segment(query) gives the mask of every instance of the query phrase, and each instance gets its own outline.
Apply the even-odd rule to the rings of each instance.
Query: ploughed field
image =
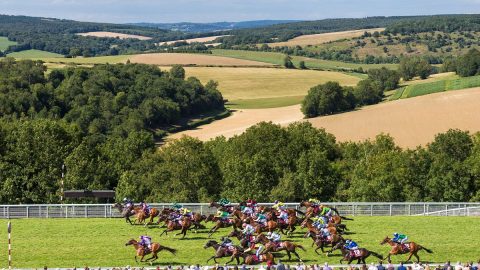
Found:
[[[134,262],[134,247],[124,245],[131,238],[137,238],[141,235],[153,236],[153,241],[178,250],[176,257],[165,251],[159,253],[158,265],[175,265],[206,264],[206,260],[215,253],[212,247],[204,250],[203,246],[209,239],[203,229],[198,233],[188,232],[186,239],[181,240],[170,235],[160,237],[161,229],[153,227],[133,226],[126,224],[123,219],[90,219],[12,219],[12,249],[13,267],[19,268],[60,267],[110,266],[149,265]],[[478,260],[478,250],[480,218],[476,217],[401,217],[355,217],[354,221],[345,222],[352,233],[349,237],[357,241],[361,246],[386,255],[391,247],[378,245],[384,237],[398,231],[405,233],[414,241],[434,251],[433,255],[422,251],[419,255],[422,261],[443,263],[447,260],[457,261]],[[328,257],[316,254],[311,246],[312,240],[302,238],[305,229],[298,228],[299,232],[294,233],[292,237],[281,237],[304,246],[307,251],[297,251],[302,259],[308,264],[328,262],[337,264],[340,258],[337,253]],[[7,254],[7,236],[6,229],[0,231],[0,254]],[[211,238],[218,241],[220,237],[226,235],[231,228],[215,233]],[[7,256],[0,256],[0,267],[7,268]],[[394,263],[406,259],[405,255],[393,257]],[[0,220],[0,227],[6,228],[7,220]],[[366,262],[375,262],[379,260],[372,256]],[[218,261],[224,264],[229,258],[223,258]],[[214,224],[206,223],[207,228],[211,228]],[[297,262],[292,259],[288,264]],[[282,257],[283,262],[288,258]]]

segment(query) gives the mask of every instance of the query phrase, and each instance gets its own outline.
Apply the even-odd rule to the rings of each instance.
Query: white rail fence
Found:
[[[356,202],[343,203],[325,203],[338,209],[341,215],[346,216],[419,216],[423,215],[427,216],[480,216],[480,203],[465,203],[461,202],[449,203],[365,203]],[[31,205],[0,205],[0,218],[104,218],[120,217],[119,211],[114,208],[112,204],[33,204]],[[198,212],[202,214],[213,214],[217,210],[214,208],[210,208],[208,203],[184,203],[183,205],[194,212]],[[152,203],[150,207],[161,208],[171,207],[171,203]],[[286,203],[287,207],[291,207],[300,210],[305,208],[300,208],[299,203]],[[259,205],[273,205],[265,203]]]

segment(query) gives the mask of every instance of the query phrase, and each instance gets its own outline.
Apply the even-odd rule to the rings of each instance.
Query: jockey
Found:
[[[250,199],[248,200],[247,201],[247,207],[250,207],[254,212],[256,211],[257,203],[255,200],[251,199]]]
[[[272,232],[268,232],[266,237],[271,241],[278,245],[278,244],[281,240],[281,235],[277,234],[279,233]]]
[[[254,221],[261,225],[266,226],[267,226],[267,218],[263,213],[259,213],[257,217],[258,218],[254,220]]]
[[[140,204],[140,206],[142,209],[142,210],[145,214],[146,215],[148,216],[149,215],[150,207],[148,204],[142,201]]]
[[[288,219],[289,217],[287,212],[286,209],[282,209],[281,211],[280,209],[280,213],[277,217],[285,223],[288,223]]]
[[[144,249],[151,250],[151,237],[147,236],[139,236],[140,240],[139,244],[142,246],[143,246]]]
[[[182,216],[190,218],[192,214],[192,212],[188,209],[185,207],[183,207],[179,209],[179,211]]]
[[[317,228],[320,229],[324,227],[325,227],[325,226],[328,222],[329,221],[325,218],[321,216],[315,216],[317,217],[313,217],[312,220],[314,221],[312,225]]]
[[[400,244],[404,244],[408,239],[408,237],[406,235],[397,233],[396,231],[393,235],[395,237],[391,240],[394,242]]]
[[[230,202],[229,200],[225,198],[221,198],[217,203],[222,206],[226,207],[230,206]]]
[[[314,207],[317,206],[318,206],[322,203],[317,199],[311,198],[307,201],[310,202]]]
[[[271,207],[278,210],[284,210],[286,209],[284,203],[280,201],[277,200],[273,203],[275,204]]]
[[[232,245],[233,247],[233,243],[232,240],[227,237],[222,237],[221,240],[219,248],[218,247],[217,252],[220,251],[221,248],[226,248],[228,251]]]
[[[126,208],[130,208],[134,206],[134,204],[132,200],[126,197],[123,199],[124,207]]]
[[[229,219],[230,218],[230,214],[226,211],[223,211],[219,209],[214,217],[220,218],[223,221],[225,221]]]
[[[255,228],[252,225],[245,223],[243,223],[242,228],[243,226],[243,230],[242,233],[246,236],[244,237],[248,237],[252,236],[255,232]]]
[[[254,212],[252,207],[251,207],[247,205],[247,206],[244,207],[241,212],[247,215],[247,216],[251,216],[253,213]]]
[[[358,249],[358,245],[355,241],[348,239],[347,239],[344,246],[347,250],[352,251],[352,250],[356,250]]]
[[[321,205],[320,207],[322,210],[320,214],[319,215],[328,217],[328,218],[332,217],[333,212],[331,208],[327,207],[328,206]]]

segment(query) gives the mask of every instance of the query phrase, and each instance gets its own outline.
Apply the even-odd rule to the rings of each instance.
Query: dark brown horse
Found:
[[[175,255],[176,253],[176,249],[175,249],[160,245],[160,244],[155,242],[151,243],[151,250],[147,250],[135,240],[131,238],[124,246],[133,245],[136,251],[135,260],[137,263],[137,257],[141,257],[140,262],[143,262],[144,256],[150,254],[150,252],[153,256],[145,260],[147,261],[151,261],[152,262],[158,259],[158,253],[163,250],[166,250],[170,252]]]
[[[244,263],[248,265],[252,265],[264,262],[271,262],[272,264],[276,263],[274,261],[274,256],[270,253],[260,254],[258,258],[256,255],[252,255],[247,253],[242,253],[242,255],[241,255],[244,259]]]
[[[245,249],[249,247],[252,243],[250,243],[250,239],[249,239],[244,235],[242,231],[238,230],[234,230],[228,234],[228,237],[236,237],[240,242],[240,246]]]
[[[182,239],[186,236],[186,233],[189,228],[190,228],[191,224],[192,224],[190,219],[185,217],[181,219],[181,224],[173,220],[168,221],[167,228],[162,232],[160,236],[161,236],[165,233],[167,236],[169,231],[170,232],[171,232],[175,230],[181,230],[181,232],[174,235],[175,236],[181,234],[183,234]]]
[[[366,264],[366,263],[365,259],[372,255],[376,257],[381,260],[383,260],[383,256],[375,252],[371,251],[368,250],[364,248],[360,248],[356,251],[351,251],[346,249],[344,245],[344,243],[339,243],[333,247],[332,250],[333,251],[337,249],[340,249],[344,258],[340,259],[340,263],[341,265],[343,261],[347,261],[349,265],[353,260],[357,260],[358,265],[359,264],[361,263]]]
[[[288,260],[291,260],[291,253],[295,254],[299,261],[302,261],[300,257],[296,251],[296,248],[300,248],[304,251],[306,251],[302,245],[296,244],[289,241],[282,241],[278,243],[278,244],[274,242],[269,240],[264,234],[259,234],[259,235],[255,237],[255,243],[261,243],[265,246],[265,250],[264,253],[267,252],[275,252],[286,251],[288,258]]]
[[[116,203],[112,206],[115,208],[121,213],[122,217],[124,217],[126,222],[127,222],[131,225],[133,225],[133,224],[130,218],[131,216],[135,215],[136,212],[134,207],[125,207],[121,204],[120,203]],[[141,211],[139,210],[141,209],[137,208],[138,211]]]
[[[302,201],[300,204],[301,207],[305,207],[307,209],[305,213],[306,218],[310,218],[317,215],[322,212],[322,207],[324,206],[317,206],[307,201]],[[330,221],[331,222],[335,224],[341,224],[342,220],[354,220],[340,215],[337,209],[333,207],[329,207],[335,214],[331,216]]]
[[[242,224],[241,220],[235,217],[233,218],[229,218],[228,221],[225,220],[221,218],[215,217],[214,218],[213,216],[212,221],[216,222],[215,226],[209,231],[208,237],[212,237],[210,236],[219,229],[222,228],[226,228],[232,226],[235,231],[237,228],[241,228]]]
[[[391,255],[406,254],[408,253],[409,255],[407,259],[407,262],[411,259],[412,255],[413,257],[414,255],[419,263],[420,259],[417,253],[421,250],[425,250],[428,253],[433,253],[433,251],[420,245],[413,242],[405,243],[403,247],[401,244],[395,242],[387,236],[380,244],[382,245],[387,243],[388,244],[393,247],[392,248],[386,258],[389,262],[390,260]]]
[[[216,259],[219,258],[227,257],[231,257],[229,261],[225,264],[228,264],[232,262],[234,258],[236,259],[237,263],[237,265],[240,264],[239,258],[241,253],[243,253],[243,248],[236,246],[232,246],[230,249],[225,247],[221,247],[215,240],[209,240],[204,246],[205,249],[212,247],[215,251],[215,255],[211,257],[207,260],[207,264],[212,258],[216,264],[217,263]]]
[[[311,237],[313,241],[312,246],[316,245],[315,253],[319,254],[320,256],[320,253],[318,253],[318,249],[321,249],[322,253],[325,253],[324,248],[328,246],[329,245],[331,245],[332,249],[337,244],[341,242],[343,243],[345,241],[341,235],[335,234],[331,235],[326,238],[323,237],[319,235],[314,234],[312,231],[309,231],[306,236]],[[332,251],[330,251],[326,253],[328,257],[328,254]]]

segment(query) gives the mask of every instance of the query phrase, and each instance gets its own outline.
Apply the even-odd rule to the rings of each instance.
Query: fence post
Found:
[[[49,218],[49,208],[47,204],[46,209],[46,217]]]
[[[445,207],[445,212],[446,216],[450,215],[448,213],[448,204],[446,204]]]
[[[7,218],[10,218],[10,208],[11,207],[7,206]]]
[[[107,205],[104,205],[104,217],[107,218]]]
[[[355,216],[355,204],[352,204],[352,215]]]
[[[200,205],[200,214],[203,215],[203,205]]]
[[[29,217],[29,206],[26,206],[26,215],[28,219]]]
[[[371,204],[370,207],[370,216],[373,216],[373,204]]]
[[[88,205],[85,205],[85,218],[88,218]]]
[[[392,204],[389,204],[389,215],[392,216]]]
[[[426,205],[424,202],[424,209],[423,214],[425,217],[426,213]]]
[[[408,204],[408,215],[411,216],[411,204]]]

